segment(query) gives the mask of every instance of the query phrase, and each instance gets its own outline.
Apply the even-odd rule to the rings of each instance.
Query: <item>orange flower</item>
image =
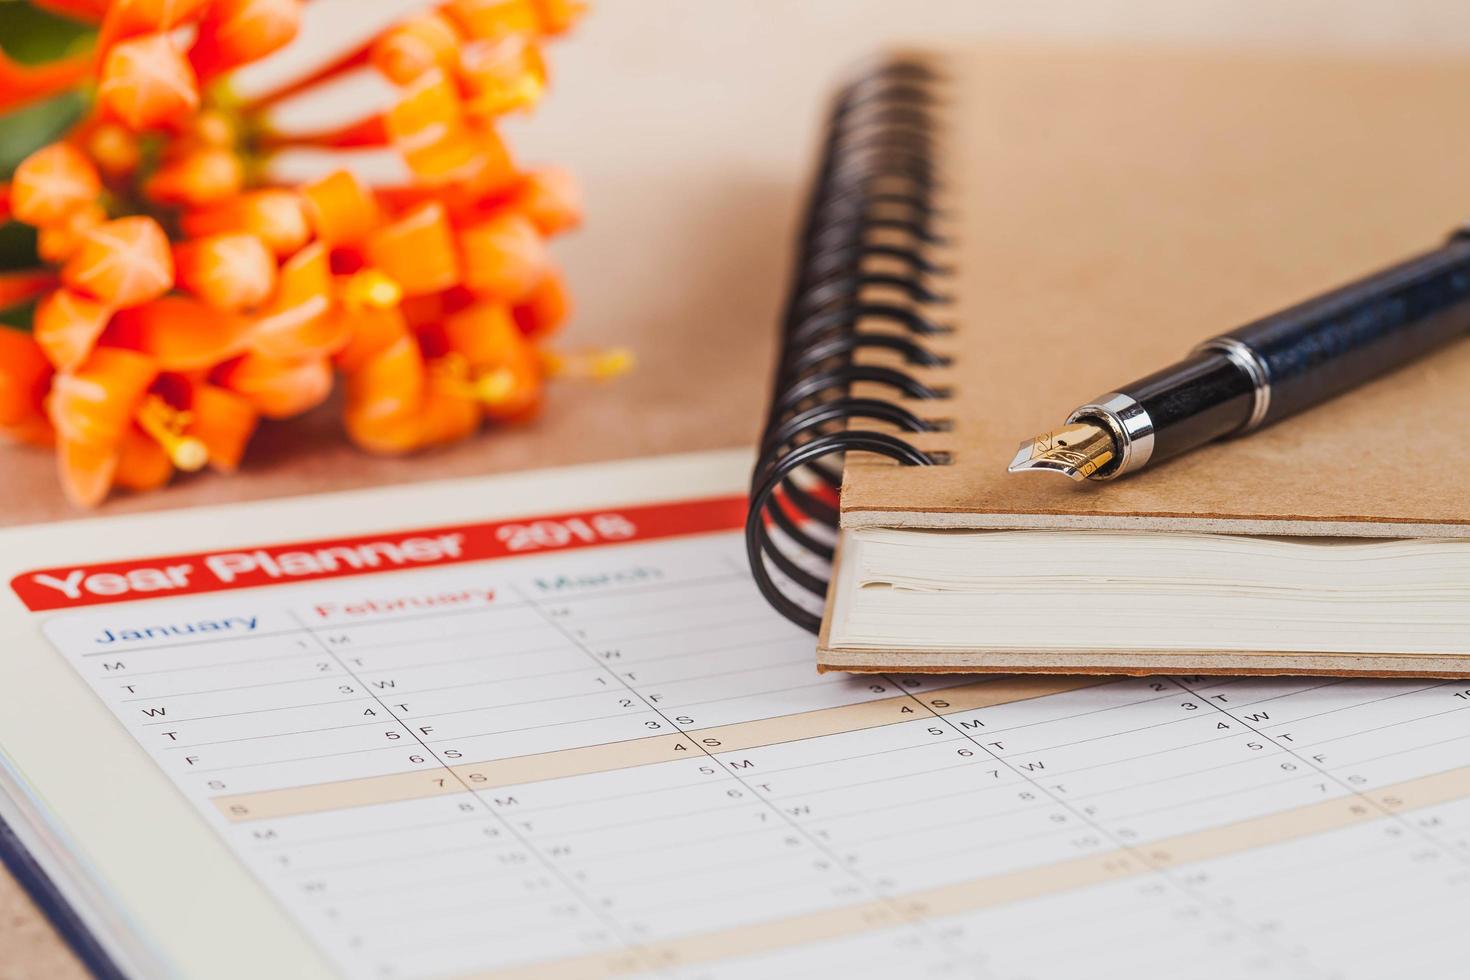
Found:
[[[257,354],[248,354],[227,364],[216,372],[214,379],[217,383],[241,395],[263,416],[270,418],[285,418],[299,414],[319,405],[328,397],[332,383],[331,363],[324,358],[280,359]]]
[[[146,129],[172,122],[198,107],[200,97],[195,74],[189,63],[166,34],[151,34],[119,42],[111,47],[104,59],[97,94],[100,103],[119,120],[134,130]]]
[[[59,436],[64,442],[111,448],[116,446],[129,426],[137,407],[158,375],[157,365],[152,359],[139,352],[99,346],[85,362],[72,371],[59,373],[55,376],[47,402],[47,410]]]
[[[398,284],[405,295],[419,295],[447,289],[459,282],[460,270],[453,235],[444,206],[437,202],[428,202],[415,208],[397,220],[383,226],[369,236],[366,243],[366,254],[369,261]]]
[[[48,428],[44,416],[44,398],[51,381],[52,367],[32,336],[14,329],[0,328],[0,431],[31,441],[38,441]]]
[[[540,28],[540,20],[536,8],[530,0],[451,0],[442,9],[471,37],[492,39],[512,34],[535,34]]]
[[[498,304],[482,302],[448,318],[442,324],[452,353],[439,362],[436,383],[443,391],[461,394],[478,402],[488,417],[503,420],[516,419],[535,409],[539,402],[542,389],[543,374],[540,360],[505,308]]]
[[[543,339],[555,333],[569,319],[572,309],[571,296],[560,273],[553,270],[546,275],[519,304],[513,307],[512,316],[524,335],[534,339]]]
[[[114,444],[95,444],[57,438],[57,461],[61,485],[66,496],[76,507],[89,508],[97,506],[104,500],[112,486],[120,454]]]
[[[76,503],[93,506],[113,487],[157,488],[177,469],[236,468],[259,417],[283,418],[306,411],[328,398],[336,370],[346,378],[345,422],[351,439],[374,452],[405,452],[464,437],[489,420],[519,421],[538,409],[549,373],[604,377],[610,356],[566,360],[538,347],[569,315],[565,284],[550,262],[545,239],[578,224],[582,208],[570,176],[554,168],[519,174],[493,125],[502,114],[533,107],[547,86],[541,39],[568,28],[584,9],[580,0],[455,0],[404,20],[361,50],[324,63],[308,52],[297,77],[263,82],[249,74],[201,93],[200,82],[282,47],[298,31],[302,0],[40,0],[100,23],[96,53],[46,71],[24,69],[0,54],[0,107],[62,90],[89,65],[95,81],[94,111],[62,141],[32,154],[0,188],[0,221],[11,216],[36,227],[39,258],[61,268],[0,276],[0,307],[37,299],[32,336],[0,331],[0,434],[55,443],[63,487]],[[386,145],[398,151],[412,176],[406,186],[374,189],[346,170],[297,187],[287,178],[286,148],[325,153]],[[369,61],[401,90],[382,114],[314,123],[304,91]],[[261,178],[280,180],[281,187],[249,186]],[[137,213],[158,205],[159,218]]]
[[[271,302],[259,312],[249,342],[250,350],[266,357],[281,360],[328,357],[342,348],[348,341],[349,325],[344,318],[331,315],[334,286],[327,250],[321,243],[313,243],[286,262],[280,270],[279,285]]]
[[[266,301],[275,290],[277,273],[274,257],[259,238],[250,234],[237,233],[219,235],[183,243],[175,248],[174,255],[178,284],[215,308],[231,311],[253,308]]]
[[[198,440],[204,445],[210,466],[225,472],[232,472],[237,469],[249,439],[256,427],[258,416],[248,400],[229,390],[206,383],[198,383],[191,388],[187,422],[184,429],[186,435]]]
[[[408,327],[402,312],[397,306],[382,307],[365,307],[361,309],[340,311],[337,315],[345,326],[348,334],[348,341],[334,356],[334,362],[338,369],[349,375],[355,374],[365,365],[395,343],[408,337]]]
[[[62,263],[74,255],[90,232],[101,225],[106,218],[106,213],[100,205],[94,202],[89,202],[59,221],[40,227],[37,238],[37,254],[43,261],[51,263]]]
[[[199,29],[199,35],[190,53],[190,58],[201,75],[209,76],[228,68],[261,58],[283,46],[295,36],[299,26],[301,7],[299,0],[212,0]]]
[[[164,162],[144,184],[144,194],[157,203],[205,206],[225,201],[239,193],[245,180],[244,166],[239,156],[229,148],[207,145],[194,148]]]
[[[406,335],[387,346],[360,366],[349,379],[347,413],[349,417],[371,422],[380,422],[396,416],[411,414],[420,404],[425,385],[425,367],[422,353],[414,339]]]
[[[471,126],[465,115],[457,86],[442,70],[434,69],[425,72],[405,89],[402,99],[389,110],[385,117],[385,128],[411,171],[427,186],[438,186],[454,183],[465,185],[478,193],[485,193],[505,187],[514,180],[514,169],[504,145],[491,130]]]
[[[301,191],[306,213],[318,239],[333,247],[360,241],[370,233],[382,219],[376,199],[354,174],[342,169],[303,187]]]
[[[88,358],[112,315],[111,307],[63,287],[52,292],[38,304],[34,317],[33,336],[47,358],[59,371],[73,370]]]
[[[580,190],[574,177],[565,169],[554,167],[545,167],[525,173],[508,198],[508,207],[525,215],[544,236],[553,236],[575,228],[581,223],[583,210]]]
[[[168,241],[162,229],[154,219],[142,216],[132,216],[103,223],[88,233],[62,271],[63,281],[72,288],[115,306],[130,306],[145,302],[166,292],[173,284],[173,263]]]
[[[563,33],[571,29],[587,12],[588,4],[580,0],[532,0],[542,33],[552,35]]]
[[[175,463],[163,446],[137,426],[128,429],[123,435],[117,448],[115,466],[112,477],[112,484],[134,491],[145,491],[155,489],[167,483],[174,471]]]
[[[311,235],[300,195],[288,190],[269,189],[250,192],[212,207],[191,212],[184,216],[181,223],[185,233],[193,237],[234,232],[248,233],[257,237],[278,257],[285,257],[297,251],[309,240]]]
[[[478,116],[490,118],[509,112],[533,107],[540,99],[546,87],[546,68],[538,46],[524,35],[512,34],[498,39],[476,41],[464,47],[460,54],[459,80],[470,96],[466,104],[467,111]]]
[[[459,237],[464,269],[464,284],[474,292],[508,302],[517,302],[528,296],[551,269],[550,257],[543,239],[529,219],[520,214],[508,212],[490,218],[463,230]]]
[[[11,212],[17,220],[36,226],[45,226],[60,222],[87,205],[94,203],[101,189],[100,178],[93,163],[77,148],[67,143],[53,143],[30,154],[17,167],[11,180],[9,204]]]
[[[99,39],[99,48],[104,50],[126,37],[169,31],[178,26],[196,18],[210,0],[114,0],[107,5]]]
[[[132,173],[137,167],[141,159],[141,151],[135,133],[115,122],[105,121],[94,126],[86,138],[87,153],[99,169],[110,177],[121,177]]]
[[[205,371],[245,350],[253,324],[247,317],[213,308],[190,296],[171,295],[116,312],[106,337],[107,343],[147,354],[163,371],[180,372]]]
[[[408,84],[432,68],[453,69],[459,62],[459,48],[463,41],[463,36],[453,22],[437,11],[429,11],[415,16],[389,31],[374,45],[371,56],[373,65],[392,82],[402,85]]]

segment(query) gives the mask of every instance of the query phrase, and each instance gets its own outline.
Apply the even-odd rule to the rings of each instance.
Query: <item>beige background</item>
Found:
[[[562,386],[539,422],[527,429],[494,433],[436,454],[405,460],[365,459],[342,446],[332,412],[262,430],[239,477],[185,480],[161,493],[110,502],[105,514],[178,506],[746,443],[756,435],[796,211],[826,87],[844,65],[884,40],[929,36],[1047,37],[1091,41],[1111,38],[1297,50],[1401,50],[1470,52],[1470,4],[1429,0],[1080,0],[1040,4],[971,0],[595,0],[596,11],[576,36],[554,50],[555,89],[542,114],[510,135],[526,160],[557,159],[579,169],[589,197],[589,227],[560,246],[582,308],[567,343],[631,344],[642,362],[637,373],[608,387]],[[0,979],[79,976],[81,971],[12,882],[0,877]],[[60,502],[46,454],[0,447],[0,525],[74,517]]]

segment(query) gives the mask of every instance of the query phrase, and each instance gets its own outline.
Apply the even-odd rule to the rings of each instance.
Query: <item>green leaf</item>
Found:
[[[33,326],[34,316],[39,300],[33,299],[16,305],[0,310],[0,325],[30,331]]]
[[[0,226],[0,271],[39,268],[42,264],[37,253],[37,234],[35,229],[19,222],[10,221]]]
[[[86,51],[95,40],[96,30],[94,26],[79,22],[39,8],[23,0],[0,0],[0,50],[13,59],[23,64],[41,64]]]
[[[63,136],[85,113],[90,98],[80,90],[69,90],[19,109],[0,117],[0,180],[7,180],[21,161],[31,153]],[[1,11],[16,0],[0,0]]]

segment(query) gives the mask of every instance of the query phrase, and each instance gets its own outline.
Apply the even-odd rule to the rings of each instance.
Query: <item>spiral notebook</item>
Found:
[[[1178,358],[1200,340],[1437,245],[1470,208],[1463,162],[1470,157],[1470,129],[1451,125],[1470,86],[1466,64],[1176,51],[998,46],[906,51],[872,64],[836,98],[800,246],[748,538],[756,573],[773,605],[820,637],[819,664],[838,669],[1470,675],[1470,446],[1432,434],[1470,414],[1470,344],[1462,343],[1300,416],[1104,486],[1005,472],[1020,439],[1056,426],[1071,407]]]

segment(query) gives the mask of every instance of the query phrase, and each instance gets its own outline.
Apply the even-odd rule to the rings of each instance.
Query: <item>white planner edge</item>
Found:
[[[0,530],[0,688],[14,698],[0,714],[0,811],[121,967],[145,976],[167,975],[253,978],[286,975],[302,979],[335,976],[322,955],[183,799],[164,775],[41,633],[40,625],[55,613],[31,613],[8,586],[11,578],[27,569],[255,544],[266,544],[665,500],[689,499],[744,490],[755,458],[751,449],[732,449],[139,515],[84,519]],[[47,739],[58,723],[67,725],[65,739]],[[160,856],[153,848],[162,842],[172,853]]]

